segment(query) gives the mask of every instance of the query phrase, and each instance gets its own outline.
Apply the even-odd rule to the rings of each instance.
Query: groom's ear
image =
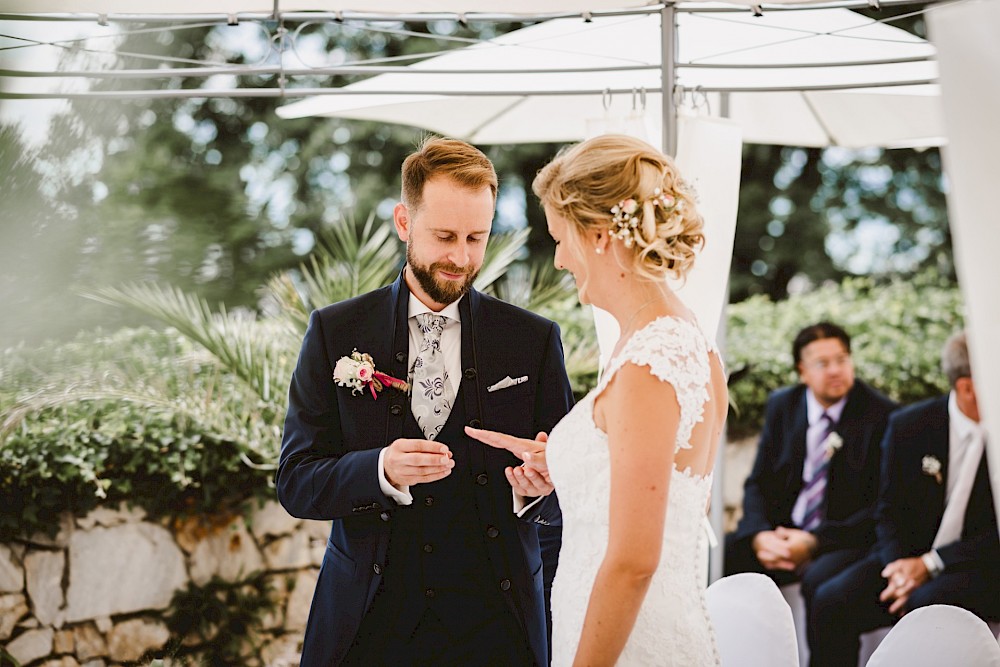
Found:
[[[412,219],[408,208],[404,203],[400,202],[395,205],[393,212],[393,219],[397,234],[401,241],[407,242],[412,229]]]

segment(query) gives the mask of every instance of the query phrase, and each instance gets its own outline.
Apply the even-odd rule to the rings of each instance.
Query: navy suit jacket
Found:
[[[897,406],[891,400],[859,380],[855,380],[836,429],[845,444],[830,460],[825,497],[825,519],[814,532],[818,542],[818,554],[844,548],[869,549],[876,539],[874,513],[879,485],[879,446],[890,412]],[[734,536],[735,541],[750,540],[759,532],[782,526],[793,526],[792,511],[802,487],[808,424],[806,398],[807,388],[801,384],[776,390],[769,398],[755,464],[745,483],[742,518]]]
[[[355,350],[371,355],[379,372],[405,379],[408,367],[407,288],[401,275],[392,285],[313,312],[289,389],[289,402],[276,480],[278,500],[296,518],[334,521],[307,627],[303,665],[329,666],[343,659],[379,586],[387,553],[395,502],[381,492],[376,466],[380,450],[402,435],[410,398],[398,390],[386,388],[375,401],[369,393],[357,395],[333,382],[332,373],[337,360]],[[459,304],[462,321],[462,397],[471,424],[525,438],[550,429],[567,413],[573,400],[564,365],[558,326],[552,322],[471,289]],[[476,510],[484,522],[500,526],[500,552],[489,553],[494,572],[483,576],[511,579],[505,598],[519,620],[539,664],[546,664],[546,634],[542,609],[541,563],[534,523],[562,524],[555,493],[536,504],[520,521],[512,512],[512,491],[503,468],[521,464],[512,453],[482,445],[489,484],[475,486]],[[527,382],[490,393],[486,388],[507,377],[528,377]]]
[[[948,399],[946,395],[918,403],[900,410],[892,416],[882,445],[883,475],[877,511],[878,553],[884,565],[900,558],[917,556],[930,550],[944,514],[949,462],[949,428]],[[984,452],[970,495],[960,539],[937,550],[948,571],[977,570],[993,577],[1000,576],[1000,543],[986,456]],[[934,456],[941,463],[940,482],[932,475],[924,473],[922,462],[925,456]]]

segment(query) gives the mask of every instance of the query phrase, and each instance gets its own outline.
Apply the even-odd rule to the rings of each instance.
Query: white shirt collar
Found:
[[[815,425],[821,418],[824,412],[828,414],[835,424],[839,422],[847,401],[847,394],[839,401],[828,408],[821,405],[811,389],[807,389],[806,397],[807,403],[807,418],[810,426]]]
[[[422,313],[432,313],[443,316],[452,321],[461,322],[459,306],[460,299],[450,304],[440,311],[436,313],[422,302],[412,292],[409,294],[408,309],[408,320]]]
[[[954,391],[949,392],[948,408],[949,418],[951,427],[961,443],[967,442],[969,438],[970,434],[978,434],[980,431],[980,425],[962,412],[957,403],[957,399]]]

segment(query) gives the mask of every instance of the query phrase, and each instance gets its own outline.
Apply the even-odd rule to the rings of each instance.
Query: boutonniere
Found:
[[[933,476],[938,484],[942,484],[941,463],[939,459],[933,455],[923,456],[922,463],[922,472],[927,475]]]
[[[828,462],[831,459],[837,451],[841,449],[843,445],[843,440],[839,434],[835,432],[831,432],[827,437],[822,444],[825,449],[825,457]]]
[[[334,369],[333,378],[337,385],[352,388],[352,394],[361,394],[366,386],[375,400],[378,394],[386,386],[405,391],[409,391],[409,386],[407,382],[387,375],[377,370],[370,354],[360,353],[355,349],[350,356],[340,357]]]

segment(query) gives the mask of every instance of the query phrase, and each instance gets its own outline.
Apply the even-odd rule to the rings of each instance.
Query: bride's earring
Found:
[[[602,248],[598,246],[599,247],[595,247],[595,253],[599,255],[603,254],[603,250]]]

